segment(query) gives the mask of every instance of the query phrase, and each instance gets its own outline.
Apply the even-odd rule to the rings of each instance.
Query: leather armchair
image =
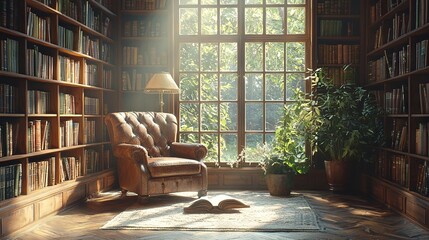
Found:
[[[206,195],[208,182],[207,177],[207,167],[202,161],[207,154],[207,149],[203,144],[184,143],[176,142],[178,125],[176,117],[172,114],[167,113],[149,112],[118,112],[106,114],[105,120],[113,151],[117,164],[119,182],[123,195],[128,191],[137,193],[141,197],[185,191],[198,191],[198,197]]]

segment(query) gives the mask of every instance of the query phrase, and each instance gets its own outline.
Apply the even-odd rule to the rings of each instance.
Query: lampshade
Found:
[[[148,82],[145,87],[144,91],[148,93],[161,93],[159,92],[166,93],[175,94],[180,92],[180,91],[177,85],[170,74],[168,73],[157,73],[152,76],[152,77]]]

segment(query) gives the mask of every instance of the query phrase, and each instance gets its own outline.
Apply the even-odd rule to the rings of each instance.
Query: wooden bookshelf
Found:
[[[156,94],[149,94],[144,92],[145,85],[155,73],[164,72],[171,72],[172,68],[171,43],[172,27],[170,10],[174,1],[162,0],[157,0],[153,1],[141,0],[134,1],[126,0],[122,0],[119,13],[120,19],[120,41],[121,45],[119,48],[120,64],[120,77],[121,81],[119,89],[119,98],[121,111],[159,111],[159,96]]]
[[[328,75],[338,84],[346,82],[354,82],[359,83],[360,79],[359,73],[362,72],[363,68],[361,63],[363,58],[361,51],[363,48],[362,40],[361,5],[359,0],[313,0],[314,9],[313,14],[314,23],[313,24],[313,69],[323,68]],[[347,70],[343,69],[348,66]]]
[[[0,236],[5,236],[65,207],[101,190],[110,188],[116,184],[110,146],[103,119],[106,112],[118,110],[117,97],[118,85],[115,80],[117,72],[115,54],[117,42],[115,30],[118,19],[117,15],[119,3],[112,0],[0,0],[0,119]]]
[[[429,170],[428,137],[429,115],[427,92],[427,86],[429,86],[429,59],[427,54],[429,34],[429,3],[424,0],[365,0],[366,18],[366,73],[364,85],[376,93],[380,106],[385,110],[384,125],[386,142],[379,152],[376,160],[366,180],[370,182],[368,192],[380,201],[424,226],[429,228]]]

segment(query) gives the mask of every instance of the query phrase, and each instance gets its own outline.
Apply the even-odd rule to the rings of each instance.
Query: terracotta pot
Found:
[[[293,184],[293,180],[294,174],[267,174],[266,177],[266,181],[267,185],[270,195],[277,196],[286,196],[290,195],[291,189]]]
[[[347,161],[325,161],[325,169],[328,183],[330,191],[341,192],[345,192],[350,190],[350,185],[352,173],[352,166],[351,162]]]

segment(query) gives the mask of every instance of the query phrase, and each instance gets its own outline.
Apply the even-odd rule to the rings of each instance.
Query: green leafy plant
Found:
[[[319,69],[314,72],[312,81],[313,87],[317,92],[317,98],[314,106],[316,111],[320,112],[320,122],[316,134],[316,143],[319,151],[329,160],[368,160],[373,152],[374,148],[382,143],[383,137],[383,131],[380,119],[382,112],[377,106],[374,96],[367,90],[352,83],[347,83],[337,86],[333,83],[332,79],[328,78],[322,70]]]

